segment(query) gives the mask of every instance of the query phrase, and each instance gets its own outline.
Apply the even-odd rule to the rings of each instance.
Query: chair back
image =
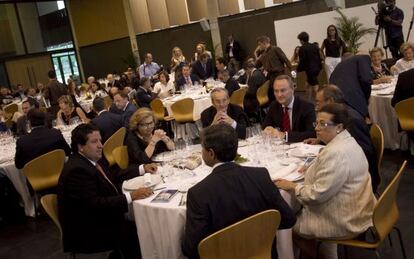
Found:
[[[26,176],[34,191],[41,191],[47,189],[52,188],[57,186],[58,180],[64,165],[65,159],[65,152],[61,149],[57,149],[40,156],[34,159],[29,162],[24,166],[23,171],[24,175]]]
[[[4,111],[6,115],[10,116],[10,118],[12,117],[14,113],[18,111],[18,105],[16,103],[12,103],[8,105],[3,108]]]
[[[162,101],[158,98],[157,98],[152,101],[151,100],[150,106],[156,119],[159,121],[164,121],[165,112],[164,107]]]
[[[247,89],[245,88],[241,88],[233,92],[230,98],[230,103],[240,106],[242,108],[244,107],[243,103],[244,99]]]
[[[108,110],[110,108],[113,102],[113,99],[108,95],[103,98],[104,100],[105,106]]]
[[[271,249],[274,238],[281,219],[279,211],[274,210],[267,210],[254,215],[238,222],[212,234],[201,241],[198,246],[198,249],[201,259],[217,259],[238,258],[240,259],[247,258],[254,259],[252,258],[262,259],[271,258]]]
[[[189,98],[185,98],[185,99],[180,100],[171,105],[171,109],[175,120],[177,121],[175,122],[181,123],[194,122],[193,113],[194,106],[194,102],[193,99]]]
[[[57,195],[55,194],[48,194],[41,197],[40,201],[43,207],[46,212],[50,217],[56,225],[58,228],[61,236],[62,238],[62,229],[59,221],[58,214],[58,206]]]
[[[269,101],[268,93],[269,89],[270,82],[268,79],[263,85],[258,88],[256,95],[258,102],[260,106],[261,107],[267,104]]]
[[[115,160],[112,153],[115,148],[123,145],[126,133],[126,129],[127,128],[123,127],[117,131],[109,138],[106,141],[103,146],[103,153],[109,164],[109,166],[111,166],[115,164]]]
[[[381,128],[378,124],[374,124],[371,126],[370,133],[371,139],[375,149],[377,157],[377,163],[378,171],[380,170],[380,166],[382,161],[384,149],[384,137],[383,132]]]
[[[408,161],[404,161],[399,170],[395,175],[391,181],[378,200],[373,213],[373,223],[376,230],[377,237],[381,243],[391,231],[396,223],[399,216],[399,212],[398,207],[396,202],[397,194],[398,189],[400,180]]]
[[[125,169],[128,167],[129,163],[129,159],[127,147],[127,146],[122,145],[124,146],[119,146],[115,148],[112,152],[113,157],[116,163],[121,169]]]
[[[399,102],[395,105],[395,109],[399,120],[400,125],[402,130],[410,132],[410,131],[414,131],[414,113],[412,110],[414,106],[414,97],[412,97],[405,100]]]

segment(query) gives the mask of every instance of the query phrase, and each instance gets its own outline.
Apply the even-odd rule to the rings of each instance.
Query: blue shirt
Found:
[[[144,63],[139,66],[139,72],[140,78],[145,77],[151,78],[152,76],[158,72],[160,68],[158,64],[154,62],[152,62],[149,64],[148,64],[144,62]]]

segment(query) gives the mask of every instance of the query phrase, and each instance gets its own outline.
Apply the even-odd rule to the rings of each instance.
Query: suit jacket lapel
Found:
[[[294,131],[297,127],[295,126],[297,123],[299,117],[300,111],[300,102],[299,98],[295,96],[295,99],[293,104],[292,113],[292,119],[291,130]]]

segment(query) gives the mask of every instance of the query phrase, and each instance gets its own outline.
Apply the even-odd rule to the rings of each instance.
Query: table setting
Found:
[[[136,223],[143,258],[185,258],[181,251],[181,241],[184,231],[186,212],[186,200],[188,190],[202,180],[211,173],[212,169],[203,163],[201,156],[201,145],[185,145],[182,149],[159,154],[153,159],[160,164],[157,174],[152,176],[151,180],[145,184],[144,176],[132,179],[123,183],[123,191],[131,191],[130,181],[140,182],[133,187],[137,188],[151,185],[155,194],[145,199],[134,201],[132,205],[133,216]],[[240,145],[235,162],[245,166],[266,167],[273,180],[281,178],[293,181],[301,181],[304,176],[298,171],[308,156],[317,156],[321,147],[320,145],[313,146],[301,143],[291,144],[260,134],[258,134],[245,140],[239,140]],[[278,231],[278,252],[280,258],[293,259],[293,248],[291,238],[291,229]],[[291,205],[291,198],[289,193],[281,190],[282,197]],[[186,161],[191,161],[192,166],[187,166]],[[162,197],[156,199],[160,193]],[[160,198],[164,202],[157,202]]]

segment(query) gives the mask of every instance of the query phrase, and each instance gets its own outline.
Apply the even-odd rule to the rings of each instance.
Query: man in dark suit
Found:
[[[360,114],[355,110],[351,107],[345,104],[343,95],[341,91],[337,86],[333,85],[328,85],[318,90],[316,94],[315,103],[315,109],[317,113],[322,107],[328,104],[335,103],[340,103],[345,105],[348,111],[350,121],[346,127],[350,134],[357,142],[361,147],[365,155],[369,165],[369,170],[371,177],[371,181],[373,192],[375,193],[380,182],[380,178],[377,165],[377,160],[376,151],[372,142],[370,135],[369,128],[361,114]],[[320,141],[316,139],[307,139],[304,143],[315,144],[320,144]]]
[[[139,107],[145,107],[150,108],[150,104],[157,96],[157,94],[152,92],[151,83],[151,82],[150,78],[144,77],[140,79],[140,85],[138,89],[137,90],[135,97],[136,102]]]
[[[231,126],[235,129],[237,133],[239,138],[244,139],[246,138],[246,126],[248,125],[248,121],[247,117],[242,108],[236,105],[230,104],[229,100],[229,96],[227,90],[223,88],[215,88],[211,93],[212,106],[204,110],[201,114],[201,121],[204,128],[209,127],[207,126],[223,123],[227,124]]]
[[[15,122],[12,128],[16,136],[20,136],[27,135],[28,133],[28,120],[27,115],[29,111],[35,108],[39,108],[33,103],[27,97],[22,103],[22,110],[23,114],[16,112],[13,116],[13,121],[15,121]],[[14,118],[17,117],[17,119]]]
[[[68,94],[68,90],[66,86],[61,83],[57,81],[56,74],[55,70],[50,70],[48,73],[49,81],[44,91],[44,98],[48,100],[49,100],[50,105],[49,112],[53,117],[55,117],[60,108],[59,107],[58,100],[62,95],[66,95]]]
[[[414,88],[413,84],[414,80],[414,69],[410,69],[410,70],[404,72],[400,74],[399,73],[398,79],[394,93],[394,95],[391,101],[392,106],[394,107],[397,103],[401,101],[409,98],[414,97]]]
[[[196,75],[192,73],[190,75],[190,67],[188,64],[184,64],[182,68],[182,72],[180,76],[178,78],[176,84],[176,89],[177,91],[181,90],[184,85],[193,85],[197,83],[200,83],[200,78]]]
[[[227,90],[230,97],[232,96],[233,92],[239,89],[240,89],[240,87],[237,81],[231,77],[230,78],[230,73],[228,70],[224,70],[219,72],[219,78],[224,84],[225,82],[225,87]]]
[[[98,128],[91,124],[81,124],[72,131],[72,140],[71,144],[73,153],[64,167],[58,183],[58,200],[59,220],[62,227],[64,252],[93,253],[111,250],[119,250],[122,254],[120,258],[139,258],[139,247],[135,224],[126,220],[125,215],[128,210],[128,206],[133,200],[145,198],[152,195],[152,189],[143,187],[133,192],[123,194],[119,188],[115,176],[109,172],[105,164],[100,163],[103,148]],[[139,169],[135,168],[136,176]],[[120,178],[120,173],[116,176]]]
[[[124,125],[122,116],[114,113],[108,112],[105,106],[105,102],[103,98],[98,97],[93,100],[93,110],[97,113],[96,117],[92,119],[91,123],[95,125],[99,130],[102,137],[102,142],[105,143],[105,141]]]
[[[322,67],[319,48],[314,44],[309,43],[309,35],[305,32],[301,32],[298,36],[299,41],[302,45],[299,50],[299,63],[297,69],[298,72],[305,71],[307,78],[307,84],[306,88],[308,97],[308,100],[312,100],[315,98],[315,94],[319,84],[318,80],[318,76]]]
[[[339,63],[331,75],[328,83],[338,86],[344,94],[345,102],[350,106],[361,114],[365,118],[369,118],[368,103],[371,93],[371,86],[373,78],[371,70],[371,60],[369,56],[365,55],[357,55],[348,58]]]
[[[216,57],[215,74],[216,75],[215,79],[217,79],[219,75],[219,73],[225,70],[228,70],[229,72],[230,77],[233,77],[236,73],[237,71],[233,69],[235,68],[229,67],[228,67],[226,62],[224,58],[220,57],[218,57],[217,59]]]
[[[235,40],[234,39],[233,35],[232,34],[228,36],[228,42],[226,43],[225,52],[229,67],[235,71],[239,71],[240,65],[243,59],[243,51],[239,42]]]
[[[62,134],[59,130],[53,128],[49,128],[46,126],[47,114],[37,109],[33,109],[28,112],[28,119],[31,125],[32,129],[30,133],[26,135],[19,138],[16,143],[15,164],[16,168],[20,169],[24,167],[26,163],[27,163],[37,157],[57,149],[63,149],[68,157],[71,151],[69,146],[65,140]]]
[[[200,59],[196,61],[193,65],[192,69],[192,73],[199,77],[200,79],[205,80],[209,78],[214,77],[212,62],[212,61],[208,54],[206,53],[204,53],[200,55]]]
[[[266,82],[266,78],[260,70],[256,69],[255,65],[253,60],[247,62],[245,66],[246,74],[246,82],[248,86],[245,96],[244,101],[244,109],[249,117],[256,117],[256,113],[259,109],[259,103],[257,99],[257,89],[261,86]]]
[[[314,105],[297,97],[294,96],[294,85],[292,79],[286,75],[281,75],[276,78],[273,85],[273,89],[276,100],[270,105],[268,113],[262,125],[265,133],[288,141],[289,142],[299,142],[312,137],[316,136],[313,125],[316,119],[314,109]]]
[[[188,191],[187,200],[187,212],[185,232],[182,245],[184,255],[190,258],[199,258],[197,247],[201,240],[211,234],[236,222],[260,212],[270,209],[277,209],[281,215],[280,229],[290,228],[295,224],[296,218],[288,205],[281,196],[278,189],[272,181],[266,168],[242,167],[233,162],[237,154],[238,141],[237,134],[233,128],[226,124],[217,124],[204,129],[202,133],[202,156],[205,164],[213,168],[213,172]]]
[[[137,107],[133,104],[129,102],[129,98],[127,94],[123,92],[119,92],[114,95],[114,103],[110,109],[110,112],[116,113],[121,115],[123,119],[123,123],[124,127],[128,128],[130,118],[132,115],[137,109]]]

